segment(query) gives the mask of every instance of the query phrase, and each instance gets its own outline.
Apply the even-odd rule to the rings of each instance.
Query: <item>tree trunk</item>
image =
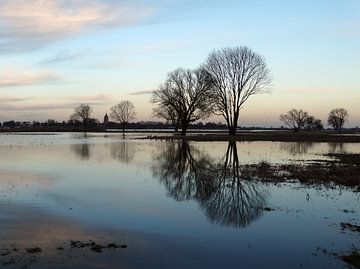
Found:
[[[232,124],[232,126],[228,126],[229,130],[229,135],[236,135],[238,120],[239,115],[239,111],[234,111],[234,115],[233,122],[229,124]]]
[[[181,132],[181,136],[186,136],[187,128],[188,127],[182,126]]]
[[[183,121],[181,125],[181,136],[186,136],[186,134],[189,123],[185,121]]]
[[[122,124],[122,128],[123,136],[125,136],[125,124]]]
[[[236,126],[230,126],[228,127],[229,129],[229,135],[236,135]]]
[[[83,121],[84,127],[84,135],[86,138],[87,134],[87,120],[85,120]]]

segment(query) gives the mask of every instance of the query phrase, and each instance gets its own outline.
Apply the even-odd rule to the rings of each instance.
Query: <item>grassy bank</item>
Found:
[[[168,140],[177,139],[181,139],[191,141],[270,141],[293,142],[324,142],[347,143],[360,143],[360,134],[352,133],[343,133],[341,134],[333,132],[300,132],[296,133],[291,131],[273,131],[269,132],[241,132],[234,136],[230,136],[224,133],[218,134],[211,133],[191,134],[191,133],[186,136],[172,135],[173,136],[157,135],[150,135],[145,138],[152,139]]]

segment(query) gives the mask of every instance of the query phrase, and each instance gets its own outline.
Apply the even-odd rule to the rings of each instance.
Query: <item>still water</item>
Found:
[[[346,268],[346,264],[331,253],[346,254],[353,248],[360,248],[359,235],[350,231],[343,231],[340,224],[344,222],[360,224],[360,193],[341,187],[304,186],[297,182],[277,183],[242,180],[241,173],[228,173],[234,158],[241,164],[251,164],[265,161],[269,163],[287,163],[326,159],[325,153],[360,153],[360,144],[296,143],[274,142],[237,142],[235,148],[227,142],[192,142],[139,140],[132,136],[125,138],[118,134],[92,134],[85,138],[79,134],[0,134],[0,243],[2,248],[20,250],[0,258],[2,266],[9,268],[27,267],[34,268]],[[76,249],[69,246],[70,240],[93,241],[105,245],[109,243],[123,244],[128,247],[112,250],[104,249],[100,254],[87,248]],[[33,258],[20,254],[25,249],[39,247],[42,251]]]

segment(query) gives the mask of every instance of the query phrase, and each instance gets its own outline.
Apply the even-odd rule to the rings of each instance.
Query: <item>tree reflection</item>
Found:
[[[75,144],[71,145],[71,147],[76,156],[80,157],[83,160],[87,160],[89,159],[91,154],[90,149],[90,145],[86,143],[82,144]]]
[[[155,174],[166,187],[169,195],[176,200],[205,199],[207,195],[213,192],[214,183],[208,179],[207,173],[210,173],[210,163],[208,158],[201,154],[201,152],[193,148],[191,148],[189,144],[183,141],[173,141],[175,142],[170,142],[156,159],[157,166],[153,168]]]
[[[266,197],[265,192],[261,191],[257,183],[247,180],[241,179],[241,168],[238,156],[235,142],[229,142],[227,150],[223,157],[216,161],[197,149],[192,147],[186,141],[175,141],[168,144],[164,150],[156,158],[156,165],[154,168],[154,173],[165,186],[169,196],[177,200],[194,200],[198,202],[201,208],[211,222],[227,226],[244,227],[257,219],[262,215],[263,209],[266,203]]]
[[[346,147],[344,143],[340,143],[334,142],[336,143],[328,143],[329,153],[345,153],[346,151]]]
[[[131,162],[134,158],[135,152],[134,144],[133,143],[124,141],[124,142],[115,143],[111,143],[110,145],[110,149],[111,157],[115,160],[126,163],[127,164]]]
[[[222,159],[222,161],[214,165],[214,174],[213,179],[215,179],[217,185],[214,192],[211,196],[211,199],[201,201],[201,206],[205,211],[209,219],[215,223],[240,227],[245,227],[257,219],[262,215],[263,209],[266,203],[265,194],[261,192],[256,182],[241,179],[241,168],[238,157],[236,143],[230,141],[226,153]]]
[[[311,142],[284,142],[280,143],[280,149],[284,151],[286,151],[293,156],[302,155],[307,154],[309,149],[310,149],[315,145]]]

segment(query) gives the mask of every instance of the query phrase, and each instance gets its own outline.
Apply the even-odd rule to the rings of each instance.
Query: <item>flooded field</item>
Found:
[[[359,162],[360,144],[275,142],[200,142],[137,140],[143,134],[138,134],[124,138],[119,134],[91,134],[86,138],[79,134],[0,134],[0,266],[7,268],[235,268],[344,268],[359,265],[360,231],[360,166]]]

